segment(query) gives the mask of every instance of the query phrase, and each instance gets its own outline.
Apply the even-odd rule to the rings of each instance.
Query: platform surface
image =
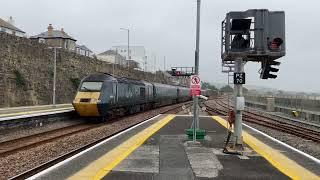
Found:
[[[30,106],[15,107],[9,108],[0,108],[0,121],[10,120],[15,118],[19,118],[36,116],[40,115],[51,114],[57,112],[64,112],[73,111],[74,109],[72,105],[73,104],[58,104],[54,106],[52,105]]]
[[[189,128],[193,117],[189,116],[162,115],[135,128],[107,141],[99,146],[65,161],[54,167],[33,177],[35,179],[135,179],[174,179],[274,179],[309,179],[311,178],[318,179],[320,174],[319,164],[313,163],[303,156],[299,156],[282,146],[278,145],[257,133],[244,127],[246,131],[244,135],[244,139],[251,147],[246,144],[246,152],[244,156],[232,155],[227,155],[222,153],[222,149],[226,135],[226,129],[222,124],[223,119],[219,117],[201,117],[200,122],[200,127],[207,130],[207,135],[204,141],[200,141],[200,145],[194,146],[189,143],[184,131]],[[274,162],[276,158],[280,158],[280,162]]]

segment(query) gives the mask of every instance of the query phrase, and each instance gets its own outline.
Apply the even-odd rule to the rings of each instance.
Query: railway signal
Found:
[[[281,63],[274,61],[286,55],[285,29],[285,15],[284,11],[270,11],[266,9],[251,9],[246,11],[232,11],[227,13],[225,18],[221,24],[222,29],[221,46],[221,51],[222,65],[225,72],[234,72],[234,104],[236,105],[233,111],[235,115],[234,131],[232,141],[226,148],[226,152],[240,155],[243,150],[242,129],[242,113],[244,105],[244,99],[242,91],[242,86],[245,82],[244,64],[247,62],[261,62],[262,64],[260,78],[265,79],[274,78],[278,77],[274,73],[279,71],[279,69],[271,66],[277,66]]]
[[[280,64],[280,62],[274,61],[268,61],[266,62],[262,62],[262,68],[260,74],[260,78],[262,79],[266,79],[270,78],[274,79],[277,78],[277,75],[273,74],[270,73],[274,72],[278,72],[280,70],[277,68],[271,67],[274,66],[279,66]]]
[[[170,76],[186,76],[188,77],[194,75],[194,67],[173,67],[170,69],[172,70],[167,72],[170,74],[172,75]]]

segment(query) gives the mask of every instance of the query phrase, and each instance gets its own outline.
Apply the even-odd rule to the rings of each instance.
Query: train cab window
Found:
[[[87,92],[96,92],[101,90],[103,82],[83,82],[80,88],[80,91]]]

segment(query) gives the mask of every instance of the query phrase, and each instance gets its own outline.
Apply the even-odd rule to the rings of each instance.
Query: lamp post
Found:
[[[53,88],[52,101],[52,105],[55,106],[56,104],[56,66],[57,50],[55,49],[60,49],[63,47],[47,47],[50,49],[54,49],[54,61],[53,65],[54,63],[53,74]]]
[[[130,30],[127,28],[119,28],[122,30],[126,30],[127,32],[127,39],[128,37],[127,42],[127,61],[128,71],[129,69],[129,65],[130,53],[129,38],[130,37],[129,34]]]
[[[199,73],[199,50],[200,32],[200,10],[201,0],[197,0],[197,10],[196,27],[196,42],[195,59],[195,75],[198,75]],[[197,141],[196,140],[196,137],[197,129],[199,129],[199,117],[198,96],[194,96],[193,99],[193,137],[193,142]]]

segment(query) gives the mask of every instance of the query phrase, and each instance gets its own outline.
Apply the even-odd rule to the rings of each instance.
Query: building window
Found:
[[[126,52],[126,50],[123,51]]]
[[[41,38],[39,39],[39,43],[45,43],[45,39]]]

